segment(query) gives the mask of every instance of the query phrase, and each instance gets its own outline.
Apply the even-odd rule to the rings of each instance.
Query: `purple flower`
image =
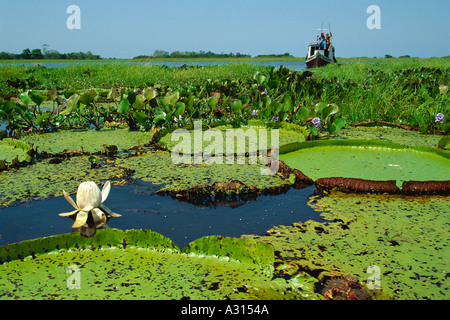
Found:
[[[277,122],[279,121],[279,116],[274,116],[273,120]]]
[[[321,123],[320,118],[316,117],[312,119],[312,123],[315,125],[317,129],[320,129],[321,125]]]
[[[435,122],[438,122],[443,123],[444,121],[444,114],[440,113],[439,113],[436,115]]]

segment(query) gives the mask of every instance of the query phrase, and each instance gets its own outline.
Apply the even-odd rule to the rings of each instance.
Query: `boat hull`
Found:
[[[312,56],[306,59],[305,62],[307,67],[310,68],[324,66],[330,63],[333,63],[333,60],[330,59],[324,55],[320,54],[321,53],[317,53]]]

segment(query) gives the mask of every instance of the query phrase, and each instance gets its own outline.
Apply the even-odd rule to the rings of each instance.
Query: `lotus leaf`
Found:
[[[273,269],[273,250],[270,245],[254,241],[223,237],[207,237],[199,239],[180,253],[170,240],[152,231],[105,229],[99,231],[95,237],[87,239],[73,233],[37,239],[0,247],[0,257],[3,262],[0,266],[1,278],[0,298],[5,299],[210,299],[270,299],[282,297],[301,298],[320,298],[307,283],[314,283],[314,279],[306,275],[299,276],[290,281],[272,279],[269,271]]]

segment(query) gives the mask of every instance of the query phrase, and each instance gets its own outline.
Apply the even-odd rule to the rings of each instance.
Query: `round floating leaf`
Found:
[[[273,264],[273,249],[268,245],[258,245],[256,241],[226,238],[218,239],[199,239],[198,248],[193,252],[187,249],[180,253],[170,240],[151,231],[134,230],[100,229],[93,238],[83,238],[77,233],[67,234],[37,239],[0,247],[0,259],[4,263],[0,265],[0,296],[7,299],[146,299],[264,299],[273,298],[281,294],[271,288],[271,273],[267,272]],[[288,288],[282,293],[293,297]]]
[[[424,181],[429,180],[450,180],[450,174],[448,169],[450,164],[450,152],[433,148],[414,146],[406,146],[386,141],[376,140],[326,140],[324,141],[314,141],[299,143],[297,151],[280,155],[280,159],[292,168],[298,169],[314,180],[331,177],[355,178],[371,180],[396,180],[399,188],[403,181],[412,180]]]

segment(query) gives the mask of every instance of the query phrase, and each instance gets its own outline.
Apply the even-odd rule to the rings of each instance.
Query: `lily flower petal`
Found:
[[[57,215],[65,217],[70,216],[75,214],[79,211],[78,209],[70,212],[64,213],[60,213]]]
[[[81,209],[78,209],[81,211],[88,212],[92,210],[93,209],[95,208],[92,206],[87,206]]]
[[[107,212],[107,213],[113,217],[121,217],[121,215],[113,212],[106,206],[102,204],[100,207],[102,209]]]
[[[82,226],[80,229],[80,235],[86,238],[89,238],[95,235],[96,231],[96,228],[94,227],[90,227]]]
[[[91,206],[95,208],[99,207],[101,203],[102,197],[100,189],[95,183],[91,181],[87,181],[80,184],[77,191],[76,202],[79,208],[83,208],[87,206]]]
[[[103,203],[107,198],[110,192],[111,186],[110,181],[107,181],[103,187],[102,191],[101,192],[102,198],[101,202]]]
[[[94,208],[91,213],[92,213],[93,220],[95,225],[97,228],[103,226],[106,222],[106,217],[102,210],[98,209],[99,208]]]
[[[79,212],[76,218],[75,222],[72,226],[72,228],[77,228],[83,226],[86,222],[88,218],[88,212],[83,211],[79,211]]]
[[[63,190],[63,195],[66,200],[76,209],[78,210],[79,209],[77,205],[75,203],[73,199]]]

